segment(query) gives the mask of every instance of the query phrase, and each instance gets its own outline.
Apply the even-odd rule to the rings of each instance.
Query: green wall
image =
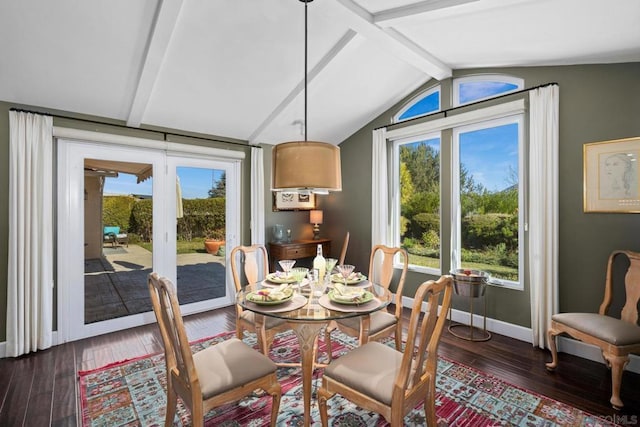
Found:
[[[242,164],[241,181],[243,198],[241,202],[241,231],[244,241],[249,239],[250,174],[251,154],[249,147],[244,147],[247,141],[242,141],[208,135],[196,134],[178,130],[153,127],[148,127],[141,129],[125,128],[124,122],[54,110],[39,107],[14,104],[0,101],[0,190],[0,206],[8,206],[9,170],[9,108],[19,108],[69,117],[74,119],[58,118],[54,117],[53,126],[73,128],[91,131],[138,137],[162,141],[165,135],[154,131],[179,134],[188,136],[167,135],[167,141],[186,144],[228,149],[245,152],[246,157]],[[8,238],[8,208],[0,209],[0,343],[6,339]],[[54,329],[56,326],[56,306],[54,301]],[[84,122],[76,119],[83,119],[95,121],[100,123]],[[211,141],[206,139],[215,139],[220,141]]]
[[[555,81],[560,86],[559,221],[559,298],[561,311],[597,311],[602,298],[607,257],[613,249],[627,249],[640,251],[640,214],[616,214],[584,213],[582,204],[583,184],[582,150],[584,143],[640,136],[640,63],[604,65],[481,69],[454,72],[454,77],[483,73],[501,73],[523,78],[527,88]],[[378,117],[340,144],[342,160],[343,192],[324,197],[325,211],[338,222],[329,229],[331,239],[340,240],[346,230],[351,232],[348,260],[359,268],[366,271],[371,243],[371,151],[372,129],[391,123],[392,116],[414,95],[435,83],[429,82],[424,86]],[[487,313],[489,317],[525,327],[530,327],[529,285],[522,291],[491,287],[487,292]],[[409,273],[403,294],[411,297],[420,283],[433,277],[424,274]],[[450,80],[442,81],[445,92],[443,98],[447,97]],[[457,308],[464,308],[463,301],[454,301]]]
[[[559,274],[561,311],[596,311],[602,298],[606,259],[613,249],[628,249],[640,251],[640,217],[636,214],[584,214],[582,207],[582,148],[584,143],[640,136],[640,63],[625,64],[467,70],[454,73],[455,77],[480,73],[502,73],[524,78],[526,88],[554,81],[560,84],[560,245]],[[374,128],[389,124],[393,115],[414,93],[374,120],[340,144],[342,160],[343,192],[318,197],[318,207],[324,210],[324,223],[321,228],[321,236],[333,239],[332,254],[337,255],[346,231],[352,233],[346,260],[366,272],[371,244],[371,133]],[[530,323],[528,285],[524,291],[491,288],[488,292],[488,317],[527,327]],[[271,240],[270,227],[275,224],[282,224],[292,229],[294,239],[309,238],[312,234],[307,212],[271,212],[270,176],[271,150],[267,145],[264,152],[265,184],[266,242]],[[12,106],[117,124],[122,122],[0,102],[0,189],[0,205],[8,206],[9,150],[8,111]],[[192,138],[172,137],[172,141],[200,145],[245,150],[247,156],[242,171],[243,198],[242,203],[242,241],[249,243],[250,148]],[[8,209],[0,209],[0,341],[5,341],[8,231]],[[86,123],[75,120],[54,119],[53,125],[157,139],[162,139],[161,135],[140,130]],[[432,277],[416,273],[409,273],[404,295],[412,296],[419,284]]]

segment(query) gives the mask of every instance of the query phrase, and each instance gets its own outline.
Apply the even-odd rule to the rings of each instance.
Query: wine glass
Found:
[[[329,276],[331,276],[336,265],[338,261],[337,259],[331,258],[326,258],[326,270],[325,274]]]
[[[296,261],[294,260],[280,260],[279,263],[282,269],[285,274],[285,278],[288,278],[291,270],[293,267]]]
[[[353,271],[355,267],[354,265],[344,264],[342,265],[338,265],[337,267],[344,280],[344,285],[346,286],[347,285],[347,281],[349,277]]]
[[[296,267],[291,269],[291,275],[292,273],[294,279],[297,284],[297,289],[299,294],[302,285],[302,281],[303,281],[307,274],[309,269],[305,267]]]

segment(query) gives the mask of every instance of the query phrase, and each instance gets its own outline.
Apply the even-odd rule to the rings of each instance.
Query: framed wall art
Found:
[[[584,170],[584,212],[605,212],[640,213],[640,184],[638,170],[638,160],[640,156],[640,137],[598,142],[584,144],[583,150]]]
[[[273,194],[273,211],[286,211],[309,210],[315,209],[316,202],[315,198],[315,194],[311,193],[288,192],[280,191],[275,191]]]

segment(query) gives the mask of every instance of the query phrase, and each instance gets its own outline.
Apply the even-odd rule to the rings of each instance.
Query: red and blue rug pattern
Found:
[[[438,426],[474,427],[505,426],[578,426],[593,427],[614,425],[604,419],[513,385],[478,370],[441,357],[438,364],[436,407]],[[78,373],[83,426],[164,426],[166,381],[164,355],[158,354],[118,363],[94,370]],[[240,401],[214,409],[205,415],[205,426],[246,426],[253,427],[269,425],[271,404],[271,398],[258,392]],[[278,368],[278,377],[283,393],[278,420],[278,426],[302,426],[302,388],[299,368]],[[378,414],[367,411],[336,395],[329,402],[330,426],[387,426],[387,422]],[[291,362],[299,360],[297,339],[292,332],[277,335],[271,351],[271,358],[277,362]],[[356,346],[356,340],[336,331],[332,335],[334,357],[338,357]],[[315,369],[313,386],[312,417],[314,425],[319,425],[320,419],[315,398],[321,379],[322,369]],[[405,426],[425,426],[424,408],[420,405],[405,417]],[[226,333],[191,344],[195,352],[233,336],[233,333]],[[180,401],[174,426],[191,426],[190,414]],[[244,342],[257,348],[254,335],[245,335]],[[324,354],[324,343],[319,343],[320,357]]]

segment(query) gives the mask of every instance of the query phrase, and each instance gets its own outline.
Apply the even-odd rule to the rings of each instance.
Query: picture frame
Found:
[[[309,193],[274,191],[273,194],[273,211],[302,211],[315,209],[316,205],[316,201],[315,194],[310,192]]]
[[[583,147],[583,156],[584,166],[583,170],[584,212],[633,213],[640,213],[640,176],[638,172],[640,155],[640,137],[633,137],[624,139],[587,143]]]

